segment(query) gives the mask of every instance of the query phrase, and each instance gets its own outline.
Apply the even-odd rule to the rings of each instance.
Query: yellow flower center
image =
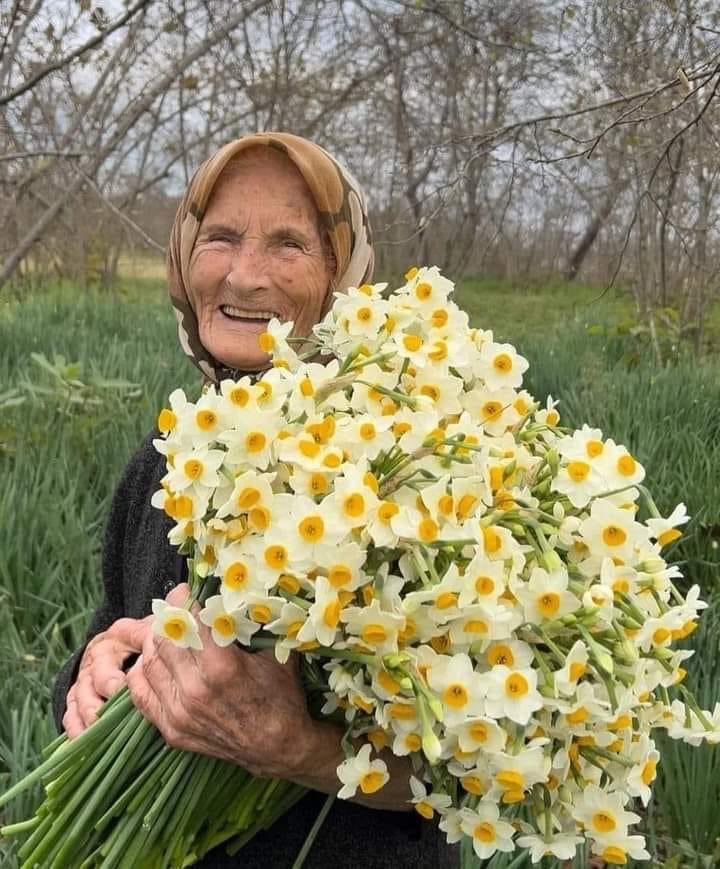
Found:
[[[491,400],[484,404],[481,409],[481,413],[484,420],[488,422],[493,420],[497,420],[502,413],[503,405],[498,401]]]
[[[511,769],[499,771],[496,776],[496,781],[503,789],[512,791],[521,790],[524,788],[524,779],[522,773],[516,770]]]
[[[657,538],[657,542],[662,546],[668,545],[678,539],[682,536],[682,532],[675,528],[671,528],[660,534]]]
[[[477,776],[471,775],[461,778],[461,783],[464,789],[469,793],[480,796],[484,793],[485,788],[482,779]]]
[[[179,519],[188,519],[192,516],[193,508],[193,502],[191,497],[186,495],[182,495],[175,498],[174,509],[174,518]]]
[[[476,826],[473,831],[473,837],[485,844],[489,844],[495,842],[497,837],[496,834],[496,828],[491,822],[483,822]]]
[[[401,703],[394,703],[390,705],[389,714],[392,719],[403,721],[410,721],[416,719],[416,713],[413,705]]]
[[[513,367],[513,361],[511,356],[506,353],[499,353],[493,360],[493,368],[499,373],[504,374],[510,372]]]
[[[361,425],[359,429],[359,433],[361,438],[366,441],[372,441],[376,436],[376,429],[373,423],[367,422]]]
[[[311,475],[308,485],[311,493],[315,496],[324,494],[327,492],[329,485],[327,478],[322,472],[316,472]]]
[[[246,585],[248,578],[248,571],[246,565],[240,562],[234,562],[226,568],[224,575],[224,581],[227,586],[234,590],[240,590]]]
[[[477,634],[488,634],[488,626],[485,621],[477,619],[472,619],[465,622],[463,626],[464,633]]]
[[[267,353],[271,353],[275,346],[275,341],[272,335],[267,332],[262,332],[258,337],[258,342],[260,349]]]
[[[295,577],[288,574],[282,574],[278,581],[278,587],[292,594],[297,594],[300,589],[300,581]]]
[[[336,628],[340,619],[341,607],[339,599],[336,599],[324,607],[323,615],[323,621],[326,626],[330,628]]]
[[[387,633],[385,627],[380,624],[367,624],[362,628],[360,636],[363,641],[364,642],[370,645],[379,645],[387,641]]]
[[[213,627],[217,633],[224,637],[234,636],[236,627],[234,618],[229,614],[222,614],[213,620]]]
[[[202,430],[207,432],[211,431],[216,427],[218,420],[216,413],[211,410],[205,409],[196,413],[196,425]]]
[[[163,408],[158,416],[157,427],[161,433],[166,434],[173,430],[177,424],[177,416],[171,409]]]
[[[269,606],[263,604],[259,604],[251,607],[249,611],[250,618],[254,621],[261,624],[267,624],[273,617],[272,611]]]
[[[491,526],[482,529],[485,549],[488,554],[495,554],[502,548],[502,540],[498,532]]]
[[[403,337],[403,347],[410,352],[416,352],[422,347],[423,341],[421,337],[416,335],[407,335]]]
[[[603,453],[604,447],[603,443],[598,440],[592,439],[587,441],[585,447],[587,455],[591,458],[595,458]]]
[[[491,666],[502,665],[509,667],[514,666],[515,660],[511,647],[505,644],[498,644],[491,647],[487,653],[487,659]]]
[[[602,833],[608,833],[613,831],[617,828],[617,824],[613,816],[607,812],[599,811],[592,815],[592,824],[595,831]]]
[[[365,508],[365,500],[362,494],[356,492],[346,497],[343,503],[343,510],[346,515],[352,518],[357,518],[363,515]]]
[[[537,599],[538,610],[546,618],[552,618],[559,610],[561,601],[560,600],[560,595],[553,592],[546,592]]]
[[[186,632],[187,627],[185,621],[178,617],[174,617],[167,620],[164,624],[164,632],[169,639],[175,642],[181,641]]]
[[[475,580],[475,590],[480,595],[491,595],[495,589],[495,582],[491,577],[484,575],[480,575]]]
[[[570,665],[569,672],[569,676],[571,681],[577,681],[586,673],[587,669],[586,664],[579,662],[575,662]]]
[[[240,492],[237,499],[238,508],[242,511],[248,511],[256,505],[261,498],[261,492],[257,489],[253,487],[245,487]]]
[[[381,670],[378,675],[378,682],[385,691],[391,694],[397,694],[401,689],[401,685],[397,680],[384,670]]]
[[[616,846],[607,846],[602,853],[602,858],[607,864],[616,865],[627,865],[627,853],[622,847]]]
[[[627,539],[627,534],[624,529],[616,525],[612,524],[604,527],[602,534],[602,539],[607,546],[619,546],[624,544]]]
[[[442,340],[438,340],[433,343],[433,349],[429,351],[428,356],[434,361],[441,361],[447,358],[448,354],[448,348],[446,342]]]
[[[341,465],[343,460],[341,455],[339,455],[336,453],[330,453],[324,457],[322,463],[324,466],[330,469],[337,469]]]
[[[468,734],[472,740],[480,744],[484,744],[487,742],[489,734],[488,728],[486,724],[482,722],[475,722],[468,728]]]
[[[582,461],[571,461],[567,467],[567,471],[570,478],[575,482],[582,482],[588,477],[590,470],[590,465]]]
[[[372,319],[372,308],[364,306],[357,310],[357,314],[356,315],[358,320],[364,323],[369,323]]]
[[[416,285],[415,292],[416,296],[419,300],[424,301],[428,299],[432,294],[432,285],[427,282],[421,282]]]
[[[312,397],[315,393],[315,389],[310,378],[306,376],[300,383],[300,391],[303,397],[307,398]]]
[[[196,480],[202,476],[204,469],[203,463],[197,459],[190,459],[185,462],[183,469],[186,476],[192,480]]]
[[[384,774],[378,771],[370,771],[362,776],[360,783],[360,789],[365,794],[371,794],[376,792],[384,786],[386,780]]]
[[[655,760],[648,760],[644,766],[641,775],[641,779],[646,786],[649,786],[656,777],[657,761]]]
[[[431,820],[434,816],[434,811],[432,807],[427,801],[421,801],[415,804],[415,809],[424,819]]]
[[[249,513],[248,516],[249,523],[258,531],[265,531],[269,526],[271,518],[271,512],[265,507],[260,506],[252,509]]]
[[[336,564],[331,567],[328,572],[328,580],[333,587],[337,588],[341,588],[349,584],[352,580],[352,571],[348,566],[341,564]]]
[[[590,717],[590,713],[586,708],[581,706],[581,707],[566,715],[568,722],[572,725],[578,725],[584,723]]]
[[[264,559],[267,566],[275,570],[280,570],[288,563],[288,554],[287,550],[284,546],[277,544],[266,547],[264,554]]]
[[[444,309],[435,309],[431,316],[431,323],[434,328],[443,328],[447,323],[449,319],[449,313]]]
[[[466,519],[472,512],[478,501],[474,496],[467,494],[460,498],[457,507],[457,516],[461,519]]]
[[[261,432],[254,431],[247,434],[245,440],[245,445],[248,452],[252,454],[259,453],[265,448],[267,441],[265,434]]]
[[[436,599],[435,606],[439,609],[447,609],[456,605],[457,601],[457,594],[453,592],[441,592]]]
[[[625,454],[618,459],[617,464],[617,469],[620,474],[627,477],[634,475],[636,471],[636,462],[629,454]]]
[[[320,452],[321,448],[314,440],[300,440],[298,443],[298,448],[301,454],[308,458],[316,458]]]
[[[437,402],[441,394],[440,389],[436,386],[430,384],[426,384],[420,387],[420,394],[429,397],[433,402]]]
[[[510,674],[505,681],[505,691],[508,696],[517,699],[526,695],[529,691],[529,684],[526,678],[520,673],[516,672]]]
[[[315,543],[321,540],[324,535],[325,528],[323,518],[318,515],[304,517],[298,525],[298,532],[304,541],[310,543]]]
[[[466,688],[461,683],[453,683],[446,688],[443,694],[443,699],[445,704],[455,709],[461,709],[467,705],[469,698]]]
[[[431,517],[425,517],[420,521],[418,528],[418,537],[425,543],[431,543],[437,539],[439,529],[437,524]]]

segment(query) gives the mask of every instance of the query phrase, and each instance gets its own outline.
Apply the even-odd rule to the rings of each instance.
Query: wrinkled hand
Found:
[[[321,731],[307,712],[305,696],[296,661],[281,666],[270,649],[252,655],[234,645],[222,648],[213,643],[208,627],[201,625],[202,651],[179,648],[149,630],[145,636],[141,656],[128,673],[127,682],[133,701],[142,714],[156,726],[171,747],[217,757],[238,764],[253,775],[291,779],[302,776],[309,766]],[[167,597],[168,602],[177,606],[185,605],[189,588],[184,584],[174,589]]]
[[[151,633],[150,618],[141,620],[128,618],[122,618],[112,624],[109,629],[96,635],[89,643],[82,656],[77,678],[67,694],[67,707],[62,722],[68,737],[72,739],[80,734],[96,720],[98,711],[105,701],[126,684],[126,675],[121,668],[129,655],[141,653],[146,635]]]

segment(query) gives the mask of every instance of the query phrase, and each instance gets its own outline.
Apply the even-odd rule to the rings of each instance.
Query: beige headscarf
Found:
[[[170,238],[167,259],[169,293],[177,316],[179,337],[182,348],[208,379],[217,382],[229,371],[210,355],[200,342],[197,319],[188,290],[190,259],[204,214],[215,184],[225,166],[246,148],[261,146],[275,148],[287,156],[301,173],[312,195],[319,213],[322,228],[327,234],[336,262],[336,275],[332,287],[332,291],[341,291],[368,281],[372,274],[374,256],[365,195],[354,177],[321,147],[298,136],[282,132],[270,132],[248,135],[225,145],[199,168],[190,182],[176,215]],[[328,292],[323,308],[323,316],[332,304],[332,293]]]

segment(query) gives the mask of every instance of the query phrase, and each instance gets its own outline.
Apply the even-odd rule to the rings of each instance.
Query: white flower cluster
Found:
[[[595,429],[563,431],[554,401],[541,408],[521,384],[528,362],[489,331],[469,328],[468,318],[449,298],[453,285],[434,268],[411,269],[403,286],[389,294],[384,284],[365,285],[340,295],[299,356],[291,345],[290,325],[273,321],[260,342],[273,361],[267,373],[210,387],[195,404],[177,390],[159,417],[157,447],[167,458],[168,472],[152,502],[175,520],[169,540],[191,555],[196,587],[214,578],[217,588],[200,615],[218,644],[272,642],[280,662],[296,651],[317,662],[326,680],[325,714],[344,717],[351,737],[365,743],[338,768],[342,797],[375,792],[389,779],[381,751],[411,757],[413,804],[424,818],[438,816],[450,842],[469,836],[479,858],[524,847],[536,862],[546,854],[569,859],[583,839],[609,864],[647,857],[642,836],[629,830],[640,819],[626,808],[635,797],[647,804],[659,757],[650,733],[657,726],[689,742],[720,739],[720,708],[703,713],[682,684],[689,652],[672,648],[694,629],[701,603],[696,586],[683,598],[673,581],[681,575],[661,554],[688,518],[682,505],[664,520],[641,485],[645,471],[630,453]],[[155,601],[155,630],[180,645],[199,645],[199,628],[189,611]],[[639,522],[638,507],[643,497],[653,518]],[[518,807],[527,806],[532,822],[519,819]]]

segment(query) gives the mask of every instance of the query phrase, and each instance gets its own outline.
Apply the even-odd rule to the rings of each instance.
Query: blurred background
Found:
[[[394,281],[411,265],[439,265],[457,284],[456,298],[478,325],[515,344],[531,364],[525,384],[542,403],[551,394],[568,426],[589,422],[629,447],[647,469],[649,487],[665,515],[682,500],[694,518],[670,554],[690,583],[699,582],[710,607],[691,643],[697,650],[688,678],[706,707],[720,700],[720,224],[720,8],[714,0],[434,0],[34,0],[0,0],[0,789],[28,769],[54,731],[47,709],[52,681],[63,659],[80,644],[100,588],[99,555],[109,500],[123,466],[176,385],[196,395],[200,377],[180,352],[164,282],[164,249],[179,196],[197,166],[223,142],[255,130],[286,130],[311,138],[345,163],[369,193],[377,256],[376,279]],[[663,742],[663,768],[644,821],[656,867],[720,867],[720,754]],[[32,811],[33,796],[9,808],[0,823],[24,818]],[[1,867],[15,866],[12,849],[0,843]]]

